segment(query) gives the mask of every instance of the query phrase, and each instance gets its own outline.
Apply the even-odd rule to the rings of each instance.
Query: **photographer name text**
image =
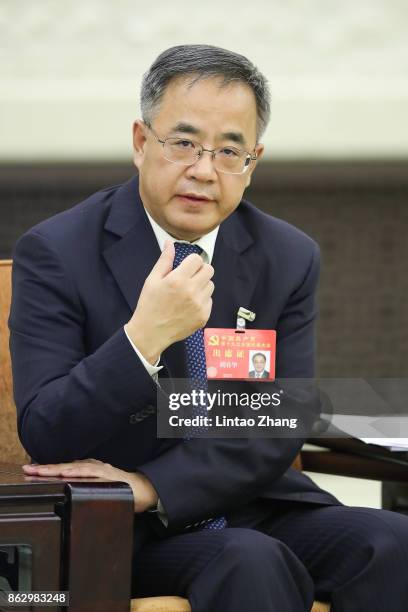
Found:
[[[177,416],[172,414],[169,418],[169,424],[173,427],[193,427],[197,428],[230,427],[275,427],[295,429],[298,425],[298,418],[273,418],[268,415],[258,415],[254,418],[252,417],[246,418],[235,416],[237,417],[216,416],[215,418],[207,416],[198,415],[190,418]]]

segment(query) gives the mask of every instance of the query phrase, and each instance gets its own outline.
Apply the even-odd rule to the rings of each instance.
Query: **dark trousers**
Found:
[[[314,599],[332,602],[332,612],[406,612],[408,608],[408,517],[385,510],[276,501],[271,503],[257,502],[227,516],[229,527],[220,531],[203,530],[151,541],[140,550],[135,558],[133,569],[134,589],[133,596],[178,595],[188,598],[193,612],[309,612]]]

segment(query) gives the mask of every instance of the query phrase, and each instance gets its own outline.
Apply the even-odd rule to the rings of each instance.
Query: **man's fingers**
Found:
[[[203,264],[203,265],[194,275],[192,279],[193,281],[197,280],[198,282],[202,284],[209,281],[214,275],[214,268],[209,264]]]
[[[209,317],[211,313],[213,303],[212,296],[214,289],[214,284],[210,281],[208,285],[200,294],[200,300],[201,308],[205,312],[207,312]]]
[[[58,475],[67,470],[77,470],[83,467],[95,470],[100,469],[104,464],[100,461],[92,458],[84,460],[79,460],[71,462],[56,464],[28,464],[21,466],[24,472],[31,475],[35,474],[40,475]]]
[[[66,464],[31,464],[23,465],[22,467],[25,472],[32,473],[38,473],[39,471],[46,472],[50,472],[57,471],[62,469],[67,468],[73,465],[68,463]]]
[[[173,278],[183,278],[188,279],[192,277],[205,265],[200,255],[195,253],[187,256],[171,273]]]
[[[105,477],[102,469],[96,466],[90,465],[81,466],[63,469],[60,472],[62,476],[79,477]]]
[[[69,468],[64,468],[60,466],[44,466],[41,465],[37,466],[33,466],[28,469],[25,465],[22,470],[29,475],[48,476],[56,476],[61,475],[63,471]]]
[[[208,281],[204,287],[202,287],[200,295],[201,299],[202,302],[211,297],[214,291],[215,287],[214,283],[210,280],[211,281]]]
[[[66,477],[102,477],[107,478],[104,472],[104,467],[92,463],[85,463],[81,465],[63,466],[65,464],[50,466],[41,465],[33,466],[28,466],[34,468],[27,470],[27,466],[23,466],[23,471],[31,476],[55,477],[59,476]]]
[[[191,281],[196,291],[198,292],[205,288],[214,275],[214,268],[208,264],[204,264],[202,268],[192,277]]]
[[[173,268],[173,264],[174,260],[175,252],[174,244],[170,240],[166,240],[164,248],[160,256],[152,270],[150,274],[159,276],[161,278],[165,277]]]
[[[34,470],[41,468],[42,469],[55,469],[55,468],[59,469],[64,468],[73,467],[82,463],[89,462],[93,462],[98,460],[88,459],[86,460],[78,460],[71,462],[52,464],[26,464],[21,467]]]

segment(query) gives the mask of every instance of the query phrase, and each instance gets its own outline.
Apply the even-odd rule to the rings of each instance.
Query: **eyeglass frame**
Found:
[[[195,161],[191,163],[175,162],[177,161],[170,160],[165,157],[165,159],[171,163],[187,166],[191,166],[195,164],[201,157],[204,152],[208,152],[212,154],[212,159],[214,162],[216,152],[226,147],[219,147],[215,149],[205,149],[202,144],[189,138],[184,139],[198,146],[200,150]],[[245,164],[244,168],[241,172],[237,173],[233,172],[229,172],[217,169],[215,169],[224,174],[228,174],[238,176],[245,174],[249,167],[251,161],[254,161],[258,159],[258,155],[254,155],[247,151],[243,149],[237,149],[241,151],[246,154]],[[178,139],[175,137],[169,137],[164,139],[160,139],[156,132],[148,122],[144,122],[144,124],[153,134],[159,143],[162,144],[163,150],[167,140],[171,140]]]

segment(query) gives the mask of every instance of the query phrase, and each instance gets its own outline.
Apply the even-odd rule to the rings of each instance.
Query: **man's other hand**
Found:
[[[128,483],[132,489],[134,498],[134,509],[135,513],[140,513],[157,506],[158,496],[153,486],[146,476],[140,473],[131,473],[114,467],[110,464],[91,458],[92,459],[79,460],[67,463],[53,464],[38,464],[34,465],[28,464],[22,466],[24,472],[27,476],[60,477],[70,478],[85,477],[89,478],[96,477]]]
[[[211,265],[204,263],[200,255],[192,254],[188,256],[173,270],[175,251],[173,243],[167,239],[163,252],[144,283],[134,314],[126,326],[126,331],[135,345],[148,362],[154,364],[165,349],[172,344],[193,334],[196,330],[205,326],[211,313],[214,285],[211,279],[214,273],[214,269]]]

